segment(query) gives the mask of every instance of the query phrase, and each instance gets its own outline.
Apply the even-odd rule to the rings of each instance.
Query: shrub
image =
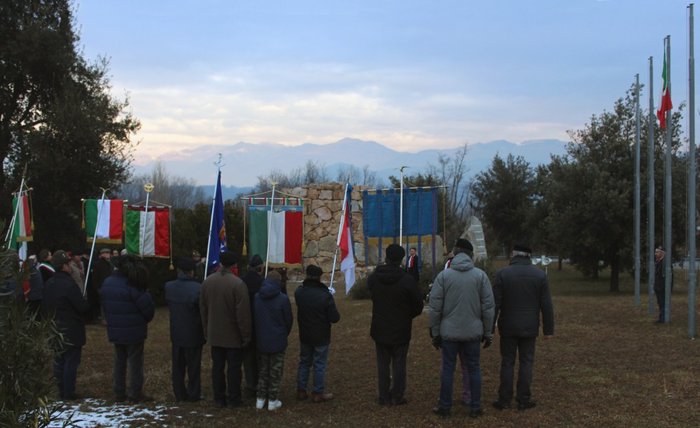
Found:
[[[35,316],[24,303],[15,299],[13,290],[16,284],[22,283],[17,264],[10,261],[17,259],[13,250],[2,250],[0,254],[0,271],[3,281],[4,295],[0,296],[0,342],[3,348],[0,354],[0,427],[46,427],[60,411],[60,405],[49,403],[48,397],[55,394],[55,387],[52,374],[52,366],[53,350],[61,347],[63,343],[62,335],[58,332],[53,320],[45,320]]]

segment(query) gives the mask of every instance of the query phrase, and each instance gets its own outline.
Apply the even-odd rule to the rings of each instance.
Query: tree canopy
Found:
[[[132,139],[141,124],[128,110],[128,101],[117,100],[111,95],[106,60],[88,62],[81,54],[70,2],[66,0],[45,0],[26,2],[0,2],[0,159],[4,173],[0,177],[0,190],[6,195],[17,190],[26,165],[28,183],[34,190],[32,196],[34,217],[36,226],[35,239],[40,245],[49,247],[77,243],[81,236],[79,213],[80,197],[98,197],[101,189],[114,187],[128,178],[132,151],[135,145]],[[11,216],[9,200],[3,197],[0,203],[0,216],[7,218]]]

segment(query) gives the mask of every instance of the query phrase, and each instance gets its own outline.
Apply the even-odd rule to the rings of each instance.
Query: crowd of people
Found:
[[[280,391],[286,351],[294,317],[285,279],[276,269],[263,275],[263,260],[258,254],[251,257],[244,275],[238,276],[236,255],[229,251],[221,253],[218,269],[201,279],[198,254],[177,260],[178,278],[165,284],[164,293],[169,312],[172,353],[172,387],[176,401],[198,401],[203,398],[201,383],[202,350],[205,345],[210,346],[213,401],[219,407],[243,407],[245,399],[255,399],[255,408],[273,411],[281,408]],[[455,365],[459,357],[462,374],[462,400],[472,418],[482,416],[480,352],[492,344],[496,325],[499,329],[501,358],[500,383],[494,409],[503,410],[512,406],[515,359],[519,364],[515,395],[518,411],[535,407],[531,391],[535,344],[541,325],[545,340],[554,334],[553,309],[546,274],[532,265],[528,245],[514,245],[510,265],[496,272],[493,287],[486,273],[474,265],[472,243],[460,237],[453,246],[451,259],[433,280],[428,302],[429,328],[433,346],[441,351],[440,388],[435,414],[447,418],[451,413]],[[148,272],[139,257],[116,253],[105,247],[90,268],[92,286],[83,289],[89,265],[85,252],[41,251],[34,263],[24,263],[29,274],[24,284],[4,283],[37,316],[52,317],[67,341],[54,355],[54,375],[62,401],[79,399],[75,386],[82,348],[86,342],[85,320],[104,323],[114,352],[113,383],[114,401],[145,402],[153,399],[144,394],[144,344],[156,305],[147,289]],[[406,404],[406,370],[413,320],[424,311],[424,298],[418,286],[420,262],[414,247],[407,257],[404,248],[393,243],[386,248],[384,261],[366,279],[372,302],[371,336],[376,346],[378,406],[398,406]],[[311,264],[305,268],[305,278],[294,294],[300,345],[296,378],[296,399],[320,403],[335,398],[325,387],[325,375],[331,340],[331,325],[341,320],[332,293],[321,280],[323,269]]]

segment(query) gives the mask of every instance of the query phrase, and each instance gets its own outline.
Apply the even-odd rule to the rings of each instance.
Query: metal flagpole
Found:
[[[655,279],[655,260],[654,255],[655,245],[655,183],[654,179],[655,175],[654,169],[655,155],[655,143],[654,132],[656,120],[654,113],[653,88],[653,57],[649,57],[649,107],[648,130],[647,155],[647,212],[648,217],[647,228],[648,250],[647,258],[648,282],[648,315],[654,314],[654,292],[653,288]]]
[[[663,113],[666,115],[666,137],[665,158],[664,173],[665,177],[664,186],[664,249],[666,254],[664,258],[665,285],[664,320],[665,323],[670,323],[670,306],[672,274],[672,267],[671,263],[672,253],[671,241],[672,221],[671,215],[672,207],[672,132],[673,126],[671,108]],[[665,50],[666,54],[665,59],[666,91],[671,95],[671,69],[670,34],[665,37]]]
[[[209,262],[211,240],[215,210],[216,206],[216,201],[217,189],[220,183],[219,182],[218,175],[220,172],[222,164],[222,154],[218,153],[218,161],[213,164],[217,166],[217,183],[215,186],[214,193],[212,201],[212,206],[210,219],[209,238],[208,236],[207,252],[205,262],[204,278],[207,278]]]
[[[403,170],[408,166],[401,166],[400,169],[400,216],[399,245],[402,246],[403,230],[403,193],[404,187]]]
[[[97,233],[102,213],[101,205],[103,204],[107,189],[102,188],[102,194],[100,199],[98,203],[98,215],[96,221],[95,230],[94,230],[87,270],[85,274],[85,279],[83,289],[83,296],[85,296],[88,283],[94,254],[94,250],[96,245]]]
[[[689,147],[688,156],[689,160],[688,185],[688,255],[689,259],[688,274],[688,335],[690,339],[694,339],[696,334],[695,318],[696,308],[696,285],[697,281],[696,262],[696,235],[697,231],[696,220],[696,185],[695,130],[695,95],[694,74],[694,26],[693,3],[688,6],[689,12],[689,99],[688,103],[689,107]]]
[[[270,244],[272,232],[271,230],[272,220],[273,211],[274,207],[275,187],[277,183],[275,182],[271,182],[272,186],[272,190],[270,206],[270,210],[268,214],[268,225],[267,229],[268,233],[267,240],[266,259],[265,268],[265,276],[267,276],[269,263],[270,253]]]
[[[640,158],[641,154],[640,139],[640,116],[639,99],[640,93],[639,74],[636,74],[635,87],[635,118],[636,122],[635,145],[635,155],[634,159],[635,169],[634,198],[635,209],[634,214],[634,233],[635,237],[634,250],[634,288],[635,292],[634,301],[636,307],[640,307],[641,303],[640,298],[640,291],[641,251],[640,222],[641,224],[640,213],[641,209],[640,202],[641,185],[640,182]]]

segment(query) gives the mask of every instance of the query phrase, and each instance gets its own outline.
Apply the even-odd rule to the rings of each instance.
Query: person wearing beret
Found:
[[[325,374],[331,336],[331,324],[340,321],[340,315],[336,307],[333,296],[327,286],[321,282],[322,269],[315,265],[309,265],[306,270],[306,277],[300,287],[295,291],[295,299],[297,307],[297,319],[299,328],[300,354],[297,377],[297,399],[304,400],[308,398],[307,386],[310,373],[313,365],[313,389],[311,395],[312,401],[317,403],[327,401],[334,398],[333,394],[325,390]]]
[[[484,349],[491,345],[493,337],[492,333],[494,318],[494,299],[491,285],[486,273],[475,266],[472,260],[474,246],[466,239],[461,238],[456,241],[453,251],[454,257],[449,267],[438,274],[431,289],[429,300],[429,324],[433,345],[441,351],[441,385],[438,404],[433,410],[434,415],[449,417],[451,410],[455,364],[458,355],[465,355],[469,376],[470,400],[469,405],[470,409],[469,417],[476,418],[484,414],[481,405],[481,390],[482,382],[480,364],[480,343],[484,342]]]
[[[415,279],[411,274],[401,269],[400,265],[405,255],[405,251],[400,245],[390,244],[386,249],[386,263],[377,267],[369,276],[367,282],[373,303],[370,335],[375,342],[378,380],[378,393],[377,404],[382,405],[400,405],[408,403],[405,397],[406,383],[406,362],[412,330],[412,320],[423,312],[423,299]]]
[[[501,410],[510,407],[513,391],[513,383],[516,354],[519,362],[516,398],[518,410],[522,411],[534,407],[535,403],[531,398],[531,387],[535,348],[535,342],[538,335],[541,313],[544,338],[549,340],[554,334],[553,308],[546,273],[532,264],[530,248],[524,244],[516,244],[511,253],[510,265],[497,271],[494,284],[494,294],[496,306],[496,317],[500,338],[501,365],[498,398],[493,404],[494,408]]]
[[[173,391],[177,401],[199,401],[201,396],[201,363],[202,347],[205,342],[199,305],[201,290],[201,284],[194,278],[196,263],[191,257],[182,257],[177,262],[178,274],[177,279],[166,283],[164,288],[165,300],[169,308],[170,320],[170,333],[172,348],[172,368],[171,372]],[[184,381],[187,373],[187,385]]]
[[[243,351],[252,341],[252,320],[248,290],[244,282],[230,270],[236,265],[237,259],[233,252],[227,251],[220,254],[221,269],[207,277],[202,285],[200,308],[204,332],[207,342],[211,347],[212,369],[212,382],[215,404],[220,407],[238,407],[243,405],[241,393],[241,370],[243,358]]]

